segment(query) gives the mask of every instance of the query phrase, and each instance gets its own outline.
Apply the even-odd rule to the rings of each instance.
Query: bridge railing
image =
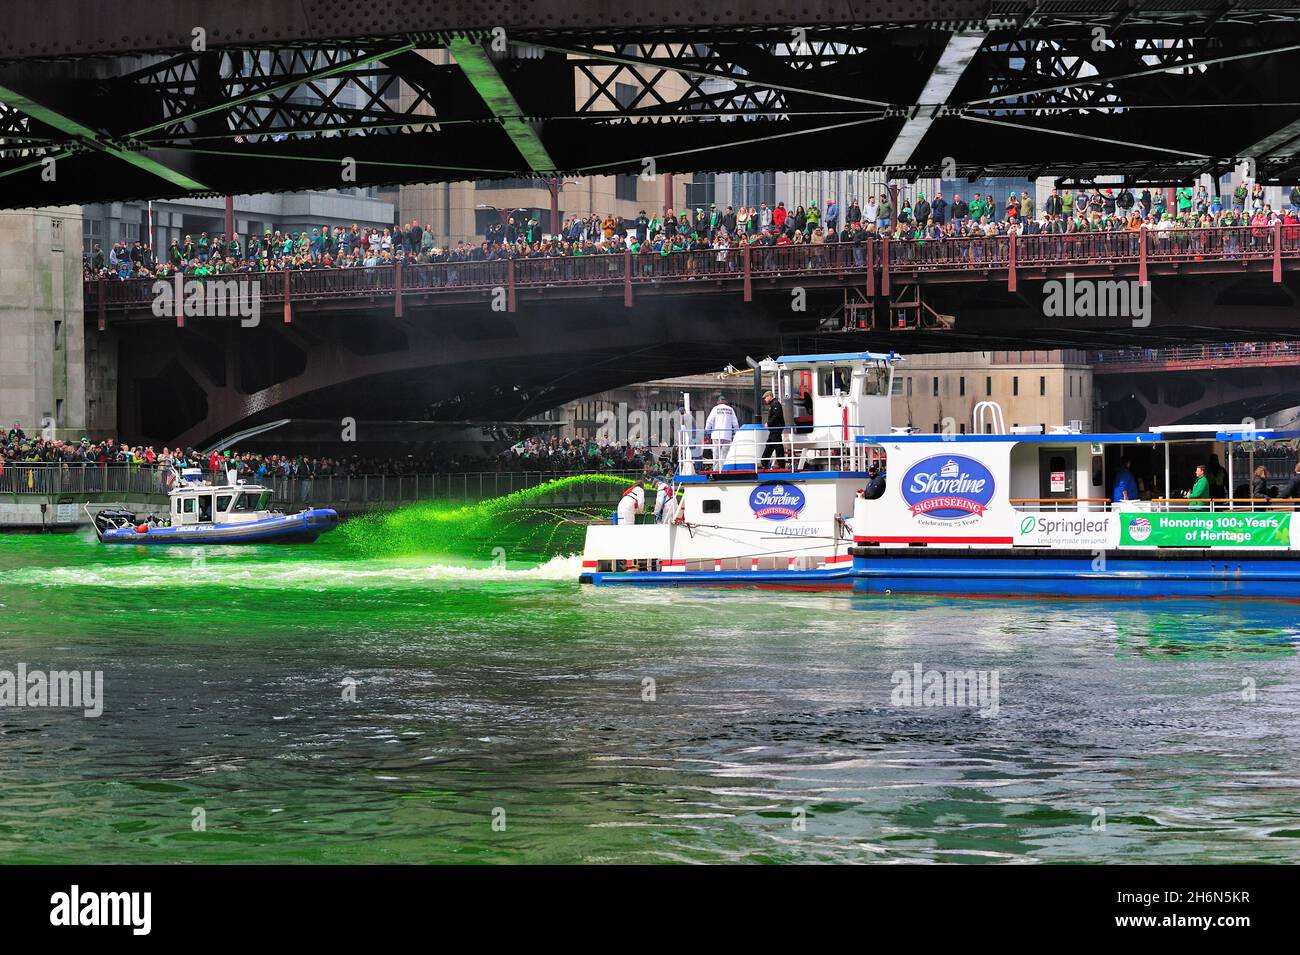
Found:
[[[1218,365],[1229,364],[1245,365],[1283,362],[1300,364],[1300,342],[1283,341],[1262,343],[1248,342],[1188,345],[1159,348],[1136,348],[1113,351],[1100,351],[1089,354],[1089,360],[1092,364],[1106,367],[1140,365],[1169,365],[1209,363]]]
[[[647,252],[409,264],[386,266],[333,269],[289,270],[287,284],[291,301],[370,296],[394,296],[399,286],[404,294],[473,289],[603,286],[692,281],[702,278],[783,277],[889,269],[905,274],[922,270],[977,273],[1023,267],[1111,266],[1130,271],[1146,265],[1223,261],[1279,260],[1300,258],[1300,226],[1287,225],[1024,235],[913,240],[867,240],[863,242],[757,246],[664,253]],[[87,310],[129,310],[151,305],[155,278],[86,280],[85,301]],[[209,280],[257,279],[264,302],[283,302],[286,286],[285,272],[216,275]]]
[[[482,500],[530,488],[555,479],[585,473],[569,471],[484,471],[385,475],[381,474],[297,476],[271,475],[259,480],[249,477],[244,480],[271,488],[274,500],[287,503],[328,503],[370,505],[392,504],[434,499]],[[67,496],[118,494],[140,495],[165,494],[170,488],[171,469],[145,465],[106,465],[71,463],[19,462],[7,464],[0,474],[0,494],[62,495]],[[591,500],[592,494],[579,483],[571,488],[556,488],[546,498],[553,503],[575,503]],[[597,472],[631,480],[641,477],[641,471]]]

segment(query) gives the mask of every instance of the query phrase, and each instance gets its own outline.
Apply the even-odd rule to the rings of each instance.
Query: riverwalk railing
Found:
[[[543,484],[554,479],[579,475],[585,472],[529,471],[484,471],[453,473],[333,475],[302,476],[268,475],[260,479],[247,475],[244,480],[271,488],[273,500],[282,503],[375,507],[435,499],[484,500]],[[17,462],[7,464],[0,474],[0,494],[103,498],[113,494],[139,496],[167,494],[171,470],[143,465],[58,464]],[[597,482],[578,482],[554,489],[545,496],[548,503],[590,503],[617,496],[617,487]],[[629,480],[642,477],[642,471],[598,472]],[[205,475],[215,481],[224,481],[224,476]]]

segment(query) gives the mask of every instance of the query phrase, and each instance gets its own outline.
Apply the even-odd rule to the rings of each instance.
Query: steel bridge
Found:
[[[119,434],[131,440],[194,446],[245,425],[284,416],[410,418],[415,408],[431,420],[521,420],[572,399],[635,381],[714,370],[752,355],[843,349],[850,344],[914,352],[1039,348],[1117,348],[1235,340],[1300,341],[1300,229],[1278,227],[1012,237],[771,247],[658,255],[602,255],[263,273],[223,277],[258,283],[265,309],[256,328],[243,327],[240,319],[155,313],[155,280],[96,280],[86,283],[87,350],[100,356],[94,366],[114,369]],[[1050,282],[1066,288],[1094,284],[1149,290],[1150,313],[1050,314],[1045,306]]]
[[[754,246],[687,252],[540,257],[228,274],[208,281],[256,282],[261,300],[288,325],[296,315],[355,309],[403,318],[409,309],[492,308],[505,313],[562,302],[616,304],[628,309],[681,294],[725,296],[749,304],[785,293],[781,306],[793,311],[792,293],[818,292],[825,319],[814,324],[821,331],[869,332],[881,336],[918,331],[906,341],[912,351],[990,348],[1122,346],[1139,337],[1166,344],[1188,339],[1259,338],[1287,339],[1300,335],[1296,315],[1300,245],[1300,226],[1273,226],[1183,230],[1021,235],[937,240]],[[184,328],[185,293],[171,295],[172,311],[160,315],[155,307],[157,280],[99,278],[85,283],[85,308],[101,331],[112,322],[148,322],[168,317]],[[1122,309],[1107,313],[1108,302],[1099,302],[1095,315],[1079,314],[1071,306],[1055,317],[1045,307],[1047,282],[1085,284],[1122,282],[1154,287],[1152,312],[1146,324]]]
[[[1167,185],[1250,161],[1258,180],[1287,183],[1300,174],[1300,102],[1292,93],[1300,55],[1300,4],[1280,0],[939,0],[753,0],[708,4],[626,4],[541,0],[352,3],[348,0],[114,2],[9,0],[0,41],[0,207],[506,177],[792,169],[889,169],[892,178],[1054,175],[1065,185],[1117,173],[1130,182]]]

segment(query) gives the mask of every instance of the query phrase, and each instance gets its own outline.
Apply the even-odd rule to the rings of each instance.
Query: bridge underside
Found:
[[[1300,105],[1290,93],[1300,60],[1300,10],[1268,0],[1177,4],[1128,0],[864,2],[751,0],[678,9],[590,3],[392,3],[356,5],[324,0],[281,4],[117,1],[108,30],[99,4],[13,0],[0,41],[0,207],[523,176],[888,167],[896,178],[1054,175],[1068,183],[1118,173],[1135,182],[1171,184],[1251,158],[1260,181],[1287,182],[1299,174]]]
[[[1101,425],[1108,430],[1127,431],[1144,430],[1155,425],[1250,422],[1252,427],[1269,415],[1300,406],[1300,376],[1293,366],[1221,369],[1209,371],[1171,372],[1160,374],[1110,374],[1094,376],[1094,388],[1102,413]]]
[[[952,320],[903,329],[890,327],[893,312],[884,301],[875,327],[856,327],[842,285],[807,283],[802,311],[795,311],[796,291],[760,282],[748,304],[738,295],[708,294],[704,282],[693,293],[641,293],[631,309],[609,293],[563,298],[521,293],[517,313],[494,312],[487,301],[444,306],[409,300],[400,319],[379,304],[297,306],[290,325],[272,311],[251,329],[234,320],[193,318],[182,329],[145,311],[113,318],[103,333],[90,321],[85,332],[113,351],[117,373],[118,433],[128,440],[195,446],[254,424],[286,417],[319,420],[519,421],[604,389],[658,378],[720,370],[728,364],[744,367],[744,357],[867,348],[903,353],[1064,348],[1102,349],[1166,343],[1300,339],[1296,291],[1290,273],[1281,284],[1262,277],[1192,276],[1152,278],[1154,301],[1149,324],[1139,317],[1044,317],[1042,281],[1023,278],[1015,294],[998,285],[925,285],[920,290],[929,312]]]

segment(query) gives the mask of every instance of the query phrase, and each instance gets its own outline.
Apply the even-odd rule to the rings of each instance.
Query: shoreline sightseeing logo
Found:
[[[939,455],[920,460],[905,473],[902,483],[902,495],[913,517],[923,517],[948,522],[981,517],[987,509],[994,495],[995,483],[991,473],[980,461],[961,455]]]
[[[775,483],[759,484],[751,493],[749,502],[755,517],[771,520],[785,520],[797,517],[805,504],[805,496],[798,487]]]

